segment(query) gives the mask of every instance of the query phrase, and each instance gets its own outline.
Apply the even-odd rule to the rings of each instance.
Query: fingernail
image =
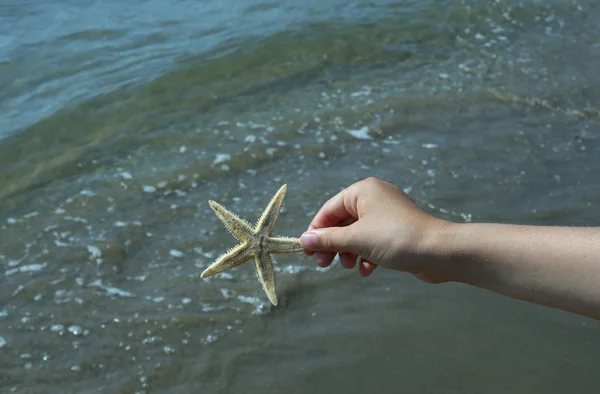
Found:
[[[310,250],[314,250],[318,248],[319,236],[317,232],[313,231],[309,231],[305,233],[300,237],[300,241],[303,248],[306,249]]]

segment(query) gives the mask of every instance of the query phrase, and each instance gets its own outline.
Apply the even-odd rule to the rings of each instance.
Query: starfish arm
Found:
[[[232,234],[238,238],[243,241],[249,241],[252,237],[254,235],[254,231],[250,224],[225,208],[221,205],[214,201],[210,200],[209,203],[210,206],[225,226]]]
[[[240,244],[229,251],[220,257],[205,270],[201,273],[201,278],[206,278],[236,267],[248,261],[253,256],[247,244]]]
[[[256,231],[263,234],[270,235],[274,228],[277,221],[282,204],[285,196],[286,190],[287,185],[283,185],[271,200],[265,209],[258,222],[256,227]]]
[[[299,238],[285,237],[271,237],[267,239],[265,247],[268,252],[273,253],[289,253],[304,252],[304,249],[301,245]]]
[[[273,305],[277,305],[278,302],[275,290],[275,275],[270,255],[265,251],[261,251],[258,255],[254,255],[254,259],[259,281],[260,281],[266,294]]]

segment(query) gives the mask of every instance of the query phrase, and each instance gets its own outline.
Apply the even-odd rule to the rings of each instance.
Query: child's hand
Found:
[[[312,221],[307,231],[301,236],[301,243],[309,255],[315,254],[318,266],[325,267],[330,265],[337,252],[340,256],[341,263],[345,268],[352,269],[356,264],[358,255],[362,257],[358,270],[362,276],[369,276],[378,265],[395,270],[410,272],[421,280],[437,284],[446,280],[437,268],[438,264],[430,252],[437,230],[443,228],[448,222],[435,218],[421,210],[409,197],[395,186],[375,178],[368,178],[345,189],[325,203]]]
[[[370,177],[351,186],[328,201],[315,216],[307,232],[302,235],[301,242],[307,254],[315,254],[318,265],[324,267],[330,265],[336,253],[340,254],[341,264],[347,268],[354,268],[358,255],[365,259],[359,263],[359,271],[362,276],[369,276],[377,266],[408,272],[429,283],[452,281],[469,284],[515,298],[561,309],[600,320],[600,227],[531,226],[491,223],[468,223],[456,224],[437,219],[423,211],[401,191],[390,184]]]

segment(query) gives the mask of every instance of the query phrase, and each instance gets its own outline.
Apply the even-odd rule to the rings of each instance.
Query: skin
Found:
[[[378,266],[411,274],[428,283],[461,282],[511,297],[600,319],[600,227],[585,227],[533,226],[487,223],[454,223],[436,218],[423,211],[404,193],[393,185],[375,178],[368,178],[343,190],[324,204],[312,221],[308,229],[301,237],[301,243],[307,254],[315,256],[317,264],[322,267],[330,265],[335,255],[339,254],[342,266],[352,270],[357,264],[360,276],[369,277]]]

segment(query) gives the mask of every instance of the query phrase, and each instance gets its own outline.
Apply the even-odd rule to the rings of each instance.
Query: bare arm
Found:
[[[565,310],[600,319],[600,228],[527,226],[472,223],[474,224],[451,224],[442,226],[435,238],[439,241],[434,245],[431,253],[448,262],[447,279],[472,285],[515,298]]]
[[[342,266],[351,270],[359,260],[359,273],[366,278],[379,266],[409,273],[426,282],[437,283],[452,281],[465,283],[512,297],[600,319],[600,228],[527,226],[477,223],[457,224],[438,219],[421,210],[408,196],[394,186],[373,177],[348,187],[325,203],[300,239],[308,255],[315,254],[318,266],[328,266],[338,252]]]

